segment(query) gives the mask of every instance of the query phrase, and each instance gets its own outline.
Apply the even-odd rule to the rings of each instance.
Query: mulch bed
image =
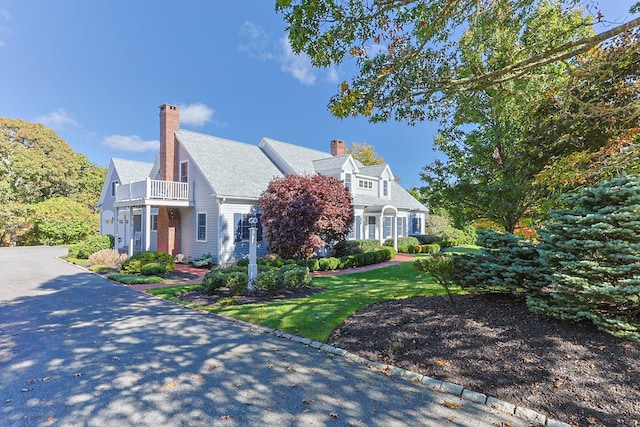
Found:
[[[332,334],[328,342],[368,359],[397,366],[492,396],[545,414],[556,419],[578,426],[640,426],[640,344],[620,339],[599,331],[590,324],[564,322],[529,312],[523,301],[508,293],[455,295],[455,305],[451,305],[445,297],[421,297],[382,303],[365,308],[351,317]]]
[[[241,295],[234,297],[236,301],[235,305],[280,301],[291,299],[307,297],[324,291],[325,289],[317,287],[307,287],[297,289],[287,290],[280,294],[275,296],[271,296],[265,293],[261,293],[253,295]],[[232,297],[231,293],[224,288],[218,290],[216,294],[212,295],[208,295],[203,291],[194,291],[181,294],[176,297],[180,300],[194,304],[207,306],[216,304],[219,299]]]

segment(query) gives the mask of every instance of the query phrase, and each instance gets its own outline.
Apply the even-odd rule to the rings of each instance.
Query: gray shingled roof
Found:
[[[364,166],[359,168],[360,169],[360,173],[371,176],[380,177],[387,165],[388,164],[384,163],[379,165]]]
[[[285,170],[284,173],[293,173],[301,175],[312,175],[316,173],[313,161],[330,158],[334,157],[329,153],[300,146],[286,143],[268,138],[263,138],[259,145],[260,147],[267,146],[271,147],[278,155],[282,161],[284,161],[290,170]]]
[[[144,162],[115,158],[111,158],[121,183],[144,181],[149,175],[153,167],[153,163]]]
[[[335,156],[337,157],[332,156],[328,158],[321,159],[315,160],[312,162],[314,166],[314,170],[319,173],[322,171],[332,170],[335,169],[339,169],[342,167],[349,157],[349,155],[344,155],[340,156]]]
[[[184,130],[175,132],[180,143],[189,154],[210,184],[217,195],[258,198],[274,177],[281,177],[282,173],[277,168],[268,158],[258,146]]]
[[[393,205],[401,209],[422,211],[427,213],[427,209],[420,203],[395,181],[391,181],[390,189],[391,199],[383,199],[376,196],[357,194],[354,195],[353,200],[353,204],[357,206],[370,206]]]

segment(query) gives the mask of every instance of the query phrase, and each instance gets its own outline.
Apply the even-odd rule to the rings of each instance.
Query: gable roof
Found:
[[[377,165],[365,166],[360,167],[360,173],[367,175],[376,177],[380,177],[384,173],[385,169],[389,168],[390,169],[388,164],[386,163],[385,163]]]
[[[112,161],[114,168],[122,184],[130,182],[144,181],[149,175],[154,165],[153,163],[136,161],[117,158],[113,158]]]
[[[334,157],[329,153],[283,142],[264,137],[260,142],[258,146],[270,157],[282,172],[284,174],[312,175],[316,173],[313,161],[331,158]]]
[[[223,196],[233,196],[245,198],[259,198],[270,182],[275,177],[281,177],[282,173],[269,159],[258,146],[184,130],[180,130],[175,133],[179,142],[189,155],[211,186],[216,195]]]

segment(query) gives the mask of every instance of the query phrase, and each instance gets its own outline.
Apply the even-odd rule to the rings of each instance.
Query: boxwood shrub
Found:
[[[164,252],[154,251],[143,251],[135,254],[124,262],[121,268],[121,273],[139,274],[143,266],[152,263],[159,263],[164,264],[167,272],[172,272],[175,267],[175,259],[169,254]]]
[[[151,263],[143,265],[140,269],[140,274],[144,276],[158,276],[163,277],[166,272],[166,268],[165,264],[157,263]]]
[[[398,247],[403,246],[417,245],[421,244],[419,240],[414,236],[411,236],[407,237],[398,237],[397,239],[397,243]],[[384,243],[384,246],[393,247],[393,238],[387,238]]]

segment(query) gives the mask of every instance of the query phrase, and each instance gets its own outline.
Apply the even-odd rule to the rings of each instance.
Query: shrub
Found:
[[[248,274],[241,272],[232,272],[227,275],[227,281],[226,286],[229,290],[232,295],[239,295],[247,292],[248,284]]]
[[[68,249],[68,252],[67,257],[70,258],[77,259],[78,257],[79,252],[81,244],[76,244],[74,245],[70,245]]]
[[[414,236],[411,236],[407,237],[398,237],[397,239],[397,243],[398,247],[403,246],[416,245],[421,244],[419,240]],[[388,246],[393,247],[393,238],[389,238],[384,241],[384,246]]]
[[[209,294],[213,294],[218,288],[226,287],[227,283],[227,275],[229,274],[218,270],[213,270],[208,273],[203,277],[203,281],[202,283],[205,293]]]
[[[436,235],[415,235],[411,237],[415,237],[418,240],[420,245],[430,244],[439,242],[443,240],[442,237],[440,237]]]
[[[529,295],[537,294],[546,283],[545,275],[549,272],[543,265],[537,248],[531,243],[510,233],[501,233],[488,229],[478,231],[478,242],[483,248],[479,253],[471,254],[454,255],[455,269],[453,273],[453,281],[463,288],[470,288],[491,289],[495,287],[503,287],[515,293],[524,292]]]
[[[158,276],[163,277],[166,272],[166,265],[159,263],[150,263],[143,265],[140,269],[140,274],[144,276]]]
[[[424,272],[431,275],[437,283],[441,285],[445,290],[451,304],[455,303],[454,302],[450,289],[453,284],[452,274],[455,267],[454,265],[453,258],[450,254],[442,253],[435,253],[414,261],[414,268],[419,271]]]
[[[308,259],[306,265],[311,272],[314,272],[319,270],[319,260],[317,259],[318,258]]]
[[[103,249],[108,249],[113,248],[113,236],[105,235],[95,235],[89,237],[78,245],[77,258],[88,259],[90,255]]]
[[[196,267],[209,267],[215,265],[215,261],[213,255],[209,252],[202,254],[200,257],[193,259],[192,264]]]
[[[331,270],[335,270],[338,268],[339,264],[339,259],[334,257],[330,257],[328,258],[329,268]]]
[[[168,253],[156,251],[143,251],[135,254],[124,262],[120,271],[123,273],[139,274],[141,267],[147,264],[156,263],[164,264],[167,272],[172,272],[175,267],[175,262],[172,256]]]
[[[354,248],[359,248],[365,253],[374,251],[381,247],[380,241],[375,239],[365,239],[363,240],[353,240],[349,241],[349,245]]]
[[[441,246],[437,243],[432,243],[434,244],[423,245],[421,248],[421,253],[433,254],[436,253],[440,252],[441,248]]]
[[[409,247],[407,246],[398,246],[398,252],[401,253],[409,253]]]
[[[550,212],[551,221],[544,224],[540,231],[542,241],[541,248],[544,265],[549,268],[550,294],[542,294],[540,298],[529,298],[528,303],[532,311],[546,313],[561,319],[589,320],[600,329],[618,337],[640,341],[640,177],[622,177],[602,182],[597,188],[587,188],[578,193],[563,196],[569,208]]]
[[[240,267],[247,267],[249,264],[249,260],[247,259],[241,259],[236,262],[236,265]]]
[[[258,274],[254,283],[255,289],[263,290],[267,291],[269,295],[277,295],[284,289],[284,285],[281,279],[279,270],[272,270]]]
[[[284,263],[284,265],[296,265],[296,260],[292,259],[287,259]]]
[[[281,272],[283,283],[285,287],[293,289],[305,287],[310,286],[311,282],[311,278],[309,273],[309,269],[305,267],[297,267],[297,265],[295,269],[288,269]]]
[[[102,249],[90,255],[88,259],[90,264],[95,265],[109,265],[116,264],[119,259],[120,259],[120,255],[117,250],[113,249]]]
[[[330,269],[330,264],[328,259],[326,258],[320,258],[319,261],[319,271],[326,271]]]

